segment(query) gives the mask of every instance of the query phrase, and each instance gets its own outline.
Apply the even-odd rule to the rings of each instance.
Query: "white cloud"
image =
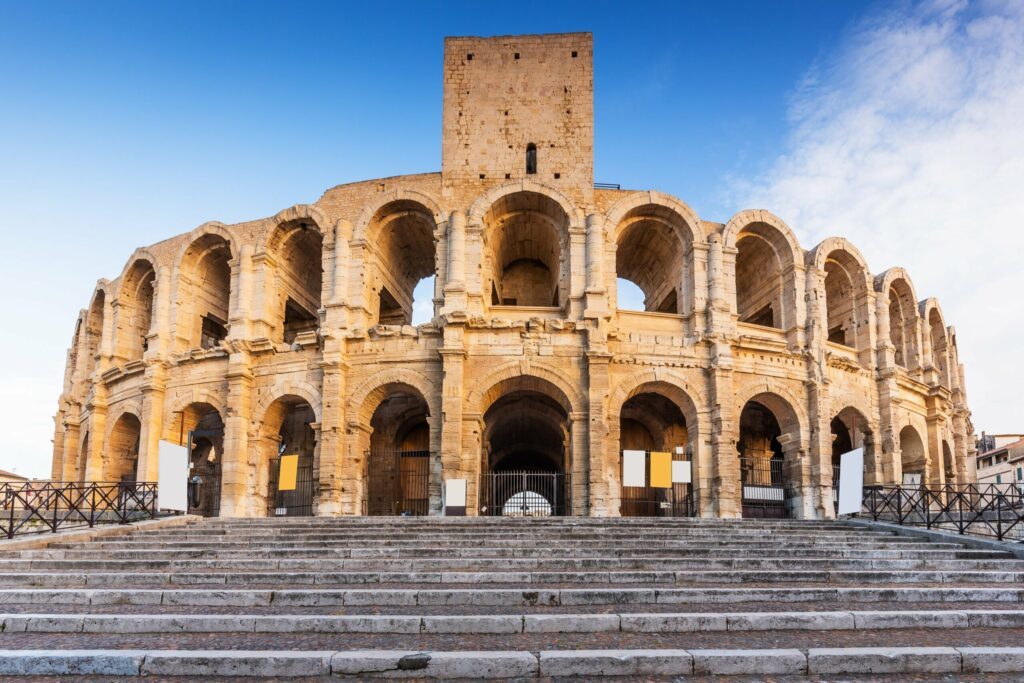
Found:
[[[909,5],[871,17],[855,28],[835,55],[811,69],[791,103],[792,131],[786,150],[763,177],[734,185],[742,206],[767,207],[793,226],[807,249],[829,235],[844,235],[861,249],[875,274],[897,264],[908,269],[920,298],[938,297],[948,323],[956,326],[975,428],[991,432],[1024,430],[1024,364],[1018,354],[1024,335],[1024,63],[1024,2],[990,2],[974,5],[952,0]]]

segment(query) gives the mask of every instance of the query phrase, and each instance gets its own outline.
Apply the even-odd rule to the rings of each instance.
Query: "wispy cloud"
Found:
[[[737,182],[734,188],[739,205],[770,208],[795,228],[807,249],[828,235],[844,235],[861,248],[875,273],[897,264],[908,268],[920,297],[937,296],[949,323],[955,325],[976,428],[991,431],[1024,430],[1024,365],[1018,356],[1024,336],[1024,62],[1024,3],[1011,1],[970,4],[957,0],[938,0],[883,10],[855,27],[835,55],[812,68],[796,90],[791,107],[792,131],[786,150],[763,177]]]

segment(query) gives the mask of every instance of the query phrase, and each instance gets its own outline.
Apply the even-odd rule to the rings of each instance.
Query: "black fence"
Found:
[[[743,518],[789,518],[786,489],[784,484],[783,461],[777,458],[759,458],[740,457]]]
[[[427,450],[374,450],[366,452],[367,468],[367,494],[363,504],[363,514],[373,516],[421,516],[429,514],[429,475],[431,452]]]
[[[909,526],[920,526],[994,538],[1005,541],[1024,542],[1024,492],[1016,485],[996,484],[933,484],[907,487],[892,485],[864,487],[863,512],[876,521],[884,521]]]
[[[270,474],[268,502],[268,516],[312,516],[315,482],[313,474],[313,455],[300,455],[297,466],[296,479],[296,489],[288,491],[278,491],[278,482],[280,471],[280,458],[273,458],[270,462]]]
[[[632,486],[622,486],[620,497],[620,516],[627,517],[693,517],[695,513],[691,484],[675,483],[666,488],[647,486],[640,487]],[[645,480],[651,482],[651,451],[645,451]],[[674,453],[672,457],[674,461],[687,461],[686,455]]]
[[[0,503],[2,507],[0,518],[0,533],[10,538],[20,534],[55,532],[63,529],[85,526],[91,527],[101,523],[128,523],[158,516],[157,484],[148,482],[78,483],[74,482],[26,482],[0,484]]]
[[[513,516],[520,517],[563,516],[571,513],[571,475],[560,473],[520,471],[516,472],[494,472],[481,475],[480,514],[487,516]]]

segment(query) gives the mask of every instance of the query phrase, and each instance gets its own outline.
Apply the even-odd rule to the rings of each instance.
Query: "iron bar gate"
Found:
[[[551,472],[516,471],[487,473],[481,476],[480,507],[480,514],[488,516],[563,516],[571,513],[571,475]]]
[[[784,462],[778,458],[760,458],[740,457],[742,500],[742,512],[744,518],[788,518],[789,514],[783,468]]]
[[[429,477],[431,452],[427,450],[374,450],[366,452],[367,472],[367,495],[363,505],[363,514],[373,516],[421,516],[429,514]]]
[[[270,460],[270,477],[268,494],[268,516],[313,516],[312,505],[314,496],[313,455],[300,455],[297,466],[296,477],[296,488],[291,491],[278,491],[278,482],[280,471],[280,456]]]
[[[695,515],[695,509],[692,492],[692,484],[680,483],[673,483],[670,488],[621,486],[620,516],[627,517],[691,517]],[[645,451],[645,481],[651,482],[651,451]],[[689,461],[684,454],[672,453],[672,462]],[[620,470],[620,482],[622,477]]]

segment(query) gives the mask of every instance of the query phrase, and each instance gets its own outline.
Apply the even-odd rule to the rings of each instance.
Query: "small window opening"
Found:
[[[206,349],[210,349],[217,348],[220,344],[227,336],[227,331],[226,322],[212,315],[209,314],[202,317],[201,340],[201,348]]]
[[[479,173],[479,179],[485,179],[486,175],[481,173],[480,175]]]
[[[560,179],[560,173],[556,173],[558,172],[554,173],[554,179]]]
[[[516,52],[515,54],[514,52],[514,59],[518,60],[519,58],[520,60],[520,53]]]
[[[838,326],[828,330],[828,342],[842,345],[846,345],[846,331],[842,326]]]
[[[774,315],[770,303],[752,315],[746,320],[742,321],[750,324],[768,327],[774,327]]]
[[[576,51],[572,51],[571,53],[571,57],[573,58],[577,58],[578,54],[578,52]]]
[[[467,53],[466,59],[468,60],[466,61],[472,61],[474,54],[472,53]]]
[[[537,146],[533,143],[528,143],[526,150],[526,174],[537,174]]]
[[[406,314],[396,299],[385,287],[380,290],[380,302],[378,318],[378,324],[387,325],[401,325],[406,323]]]
[[[506,173],[505,175],[505,179],[510,179],[511,176],[510,173]]]
[[[318,317],[304,308],[290,297],[286,303],[285,309],[284,332],[284,342],[289,344],[293,343],[296,337],[303,332],[314,331],[318,329],[319,325]]]

